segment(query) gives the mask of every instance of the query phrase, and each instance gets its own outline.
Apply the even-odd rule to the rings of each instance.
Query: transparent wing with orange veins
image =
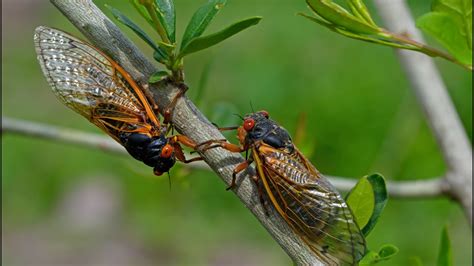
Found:
[[[112,60],[101,52],[84,42],[61,31],[41,26],[36,29],[34,37],[35,47],[42,70],[49,83],[57,97],[66,105],[89,120],[119,142],[119,133],[124,132],[139,132],[152,135],[154,130],[159,130],[159,122],[150,107],[145,96],[138,86],[124,70]]]
[[[302,238],[318,256],[322,260],[330,265],[354,265],[365,255],[365,240],[359,229],[349,208],[335,188],[320,174],[299,151],[291,153],[279,150],[265,144],[262,144],[253,150],[253,154],[258,154],[257,163],[257,169],[270,200],[278,211],[297,234],[299,234]]]

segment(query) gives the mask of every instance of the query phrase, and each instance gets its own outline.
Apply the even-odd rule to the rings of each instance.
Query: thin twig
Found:
[[[460,202],[472,226],[472,147],[454,106],[432,58],[415,52],[404,50],[397,50],[398,56],[420,104],[438,143],[449,171],[445,176],[451,196]],[[412,39],[424,43],[422,36],[415,26],[414,20],[404,0],[375,0],[376,5],[387,28],[394,32],[408,34]]]
[[[123,147],[109,137],[91,133],[86,133],[81,131],[57,127],[45,124],[9,118],[7,117],[2,117],[2,133],[12,133],[64,142],[101,150],[108,152],[127,155],[127,152]],[[436,177],[431,179],[410,181],[391,181],[387,182],[387,188],[390,196],[397,198],[415,198],[438,197],[443,195],[448,190],[443,178]],[[346,192],[355,186],[356,180],[351,178],[331,176],[325,175],[338,190]],[[208,165],[204,163],[197,162],[185,165],[185,167],[211,170]]]
[[[50,0],[94,45],[109,55],[117,62],[137,81],[142,84],[146,84],[149,76],[157,70],[130,40],[123,35],[117,26],[113,23],[89,0]],[[299,236],[295,234],[280,216],[273,211],[270,216],[266,216],[262,207],[259,202],[255,186],[247,176],[256,174],[253,169],[249,169],[244,177],[238,181],[238,186],[233,190],[243,203],[255,216],[292,259],[299,265],[322,265]],[[173,113],[172,122],[177,131],[198,143],[213,139],[224,139],[223,135],[212,125],[187,97],[182,97],[177,102]],[[222,149],[212,149],[202,155],[207,164],[223,179],[226,184],[230,184],[235,165],[243,161],[242,156]],[[177,86],[162,83],[150,88],[159,107],[163,110],[178,91]]]

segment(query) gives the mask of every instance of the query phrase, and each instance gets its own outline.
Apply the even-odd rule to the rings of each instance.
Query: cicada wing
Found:
[[[66,105],[89,120],[117,140],[117,134],[122,131],[141,132],[145,133],[152,128],[159,128],[159,123],[149,104],[137,85],[123,69],[112,60],[102,53],[88,44],[68,34],[58,30],[45,27],[38,27],[35,31],[35,47],[42,70],[55,95]]]
[[[259,172],[260,176],[271,201],[279,212],[287,222],[322,260],[331,265],[352,265],[357,263],[365,253],[365,240],[358,227],[349,208],[335,188],[320,174],[316,174],[300,161],[297,154],[289,154],[264,144],[257,151],[261,165]]]

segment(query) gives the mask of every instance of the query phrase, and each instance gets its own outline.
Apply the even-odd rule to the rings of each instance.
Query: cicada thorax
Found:
[[[267,112],[262,111],[248,115],[244,118],[244,122],[238,133],[239,139],[243,148],[251,150],[252,159],[255,163],[258,177],[256,185],[264,187],[262,196],[265,202],[269,202],[285,220],[292,229],[302,238],[321,260],[330,265],[352,265],[357,263],[365,253],[365,240],[358,227],[348,206],[337,191],[299,151],[294,145],[289,134],[285,129],[269,118]]]

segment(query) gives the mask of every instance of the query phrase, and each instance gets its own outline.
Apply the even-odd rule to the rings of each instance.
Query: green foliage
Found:
[[[364,0],[347,0],[348,5],[350,6],[351,10],[355,16],[374,26],[376,26],[376,25],[371,16],[366,6],[363,1]]]
[[[160,81],[167,77],[170,74],[166,71],[158,71],[154,73],[149,77],[149,78],[148,82],[152,84]]]
[[[251,26],[258,24],[262,17],[254,17],[252,18],[248,18],[231,25],[224,29],[216,33],[205,36],[192,39],[186,46],[182,47],[179,57],[184,57],[184,56],[207,48],[211,46],[215,45],[245,29]]]
[[[452,254],[451,245],[448,233],[447,227],[445,226],[442,231],[441,236],[440,246],[438,256],[437,266],[452,266],[453,264]]]
[[[374,264],[391,259],[393,256],[397,254],[399,250],[396,246],[389,244],[385,244],[380,248],[378,252],[370,251],[369,250],[359,263],[360,266],[374,265]]]
[[[343,28],[351,32],[358,33],[368,34],[372,34],[376,33],[380,30],[370,23],[352,14],[345,9],[339,5],[335,3],[330,0],[306,0],[307,3],[312,10],[321,17],[333,25],[337,27]],[[365,7],[366,6],[351,4],[358,12],[357,8],[366,9],[362,12],[368,14],[368,12]],[[351,2],[357,2],[356,0]],[[360,12],[356,13],[360,15]]]
[[[417,19],[417,26],[425,32],[433,37],[445,47],[456,59],[465,64],[472,65],[472,1],[468,0],[434,0],[432,7],[432,12],[426,14]]]
[[[202,34],[208,26],[217,13],[224,7],[227,1],[225,0],[209,0],[206,4],[201,7],[196,11],[187,25],[182,39],[181,46],[181,50],[193,39],[198,37],[202,35]]]
[[[346,200],[354,215],[358,225],[362,228],[367,225],[373,212],[375,204],[375,199],[371,184],[366,177],[360,179],[356,185],[351,191],[349,195]]]
[[[347,37],[364,41],[392,47],[417,51],[433,57],[440,57],[460,65],[472,71],[472,37],[471,33],[472,27],[472,2],[468,0],[435,0],[433,7],[434,12],[428,14],[424,16],[418,21],[418,25],[437,39],[453,54],[451,55],[410,39],[406,36],[394,33],[378,26],[373,20],[363,0],[346,0],[351,12],[336,3],[332,0],[305,0],[315,15],[309,15],[300,13],[300,15],[329,29],[337,33]]]
[[[143,40],[149,45],[156,51],[159,51],[160,49],[148,35],[137,25],[121,12],[118,10],[108,5],[105,6],[112,12],[112,13],[115,18],[120,22],[129,28],[133,31]]]
[[[353,213],[358,224],[363,234],[367,236],[374,227],[384,208],[388,200],[388,196],[383,176],[376,174],[375,174],[361,178],[354,188],[348,193],[346,200]]]
[[[143,40],[154,49],[153,57],[157,61],[165,65],[167,69],[171,71],[170,77],[177,81],[183,81],[184,77],[183,70],[183,57],[187,55],[213,46],[247,28],[258,23],[262,17],[252,17],[235,23],[220,31],[210,35],[202,37],[201,36],[217,13],[224,7],[226,0],[210,0],[195,12],[187,26],[182,39],[180,50],[177,50],[176,37],[176,13],[173,0],[130,0],[130,2],[144,19],[153,27],[160,37],[160,41],[155,42],[139,27],[127,17],[115,8],[108,7],[117,20],[134,31]],[[150,79],[155,82],[162,79],[163,72],[155,73]]]
[[[174,1],[172,0],[155,0],[155,4],[152,6],[154,7],[157,15],[160,22],[164,27],[166,31],[168,37],[171,42],[171,43],[175,43],[176,37],[176,17],[174,5]]]

